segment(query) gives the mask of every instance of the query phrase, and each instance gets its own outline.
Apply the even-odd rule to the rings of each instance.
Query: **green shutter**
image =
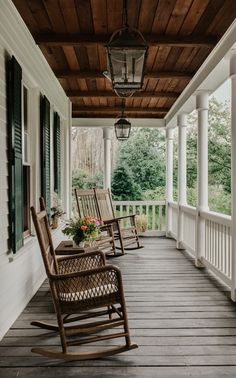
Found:
[[[60,129],[60,118],[57,112],[54,112],[54,116],[53,135],[54,157],[54,190],[58,195],[61,199],[61,143],[60,138],[61,140]]]
[[[51,209],[51,201],[50,178],[50,104],[48,100],[45,96],[41,96],[40,101],[40,133],[41,155],[41,195],[44,199],[46,207],[47,212],[50,217]]]
[[[9,215],[10,223],[10,247],[14,253],[23,246],[23,177],[22,154],[22,69],[14,57],[13,56],[9,63],[8,78],[8,127],[9,149],[9,203],[10,217]]]

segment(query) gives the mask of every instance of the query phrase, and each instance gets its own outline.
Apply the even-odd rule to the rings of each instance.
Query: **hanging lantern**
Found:
[[[118,140],[121,141],[127,140],[129,137],[131,128],[131,124],[129,120],[126,118],[122,116],[122,117],[118,119],[114,126],[115,126],[115,133]]]
[[[113,89],[119,97],[126,97],[131,96],[136,91],[141,89],[143,85],[144,73],[144,69],[146,61],[148,46],[142,35],[138,30],[130,28],[127,23],[127,11],[126,0],[124,0],[123,25],[121,29],[114,32],[107,46],[108,71],[103,74],[107,77],[110,77]]]

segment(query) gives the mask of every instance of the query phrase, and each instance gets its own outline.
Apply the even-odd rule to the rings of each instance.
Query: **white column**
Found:
[[[112,129],[110,128],[104,127],[103,130],[104,150],[104,187],[105,189],[109,188],[110,190],[111,186],[111,143]]]
[[[232,222],[231,226],[232,244],[232,272],[231,270],[232,278],[231,297],[233,301],[236,301],[236,50],[231,57],[230,62],[231,89],[231,140],[232,138],[231,147],[231,212]]]
[[[166,132],[166,236],[169,237],[171,236],[172,222],[172,210],[168,203],[173,201],[173,129],[167,129]]]
[[[188,114],[184,113],[177,116],[178,136],[178,226],[177,243],[176,245],[177,249],[183,249],[182,243],[183,237],[183,214],[181,210],[181,206],[186,205],[186,201],[187,197],[186,192],[186,143],[187,119],[187,115]]]
[[[208,202],[208,120],[209,92],[205,91],[199,91],[196,96],[196,108],[198,112],[198,130],[197,153],[197,165],[198,187],[197,217],[196,222],[196,259],[195,263],[197,267],[202,267],[201,257],[205,256],[205,220],[200,217],[200,211],[209,211]]]

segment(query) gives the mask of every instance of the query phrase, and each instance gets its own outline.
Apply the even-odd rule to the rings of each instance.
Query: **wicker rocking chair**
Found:
[[[79,189],[75,189],[74,191],[76,202],[78,214],[80,218],[87,216],[92,216],[100,219],[100,217],[94,192],[94,190],[92,189],[83,190]],[[99,249],[103,251],[108,256],[112,254],[116,256],[116,249],[115,242],[114,238],[113,225],[108,223],[99,227],[102,233],[96,241]]]
[[[137,345],[131,343],[121,274],[120,270],[116,267],[111,265],[105,265],[105,256],[101,251],[97,251],[71,256],[56,258],[46,211],[44,210],[37,214],[33,206],[31,212],[37,235],[46,272],[48,278],[57,319],[57,324],[50,324],[38,321],[32,321],[32,325],[60,333],[60,337],[62,350],[56,350],[40,348],[33,348],[32,352],[51,358],[55,358],[67,360],[84,360],[104,357],[124,352],[137,347]],[[115,338],[124,338],[124,342],[119,346],[106,348],[101,350],[97,347],[92,351],[81,351],[79,346],[86,344],[104,340],[109,340]],[[97,335],[98,332],[109,330],[115,327],[123,326],[123,330],[115,333],[103,334]],[[103,320],[92,321],[93,319],[103,315]],[[67,350],[77,346],[76,351]]]
[[[135,249],[144,248],[140,244],[136,225],[135,220],[135,214],[119,217],[115,217],[110,190],[108,189],[94,189],[95,196],[99,215],[100,219],[104,222],[104,224],[108,223],[112,223],[114,232],[115,240],[119,240],[120,244],[120,248],[123,255],[125,249]],[[134,244],[136,245],[133,247],[129,247]]]

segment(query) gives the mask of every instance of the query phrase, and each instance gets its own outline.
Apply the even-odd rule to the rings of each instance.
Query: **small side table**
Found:
[[[91,247],[83,247],[85,248],[77,247],[73,247],[73,242],[69,240],[65,241],[62,241],[55,250],[55,254],[58,255],[73,255],[80,254],[86,252],[91,252],[95,250],[97,250],[97,248]]]

